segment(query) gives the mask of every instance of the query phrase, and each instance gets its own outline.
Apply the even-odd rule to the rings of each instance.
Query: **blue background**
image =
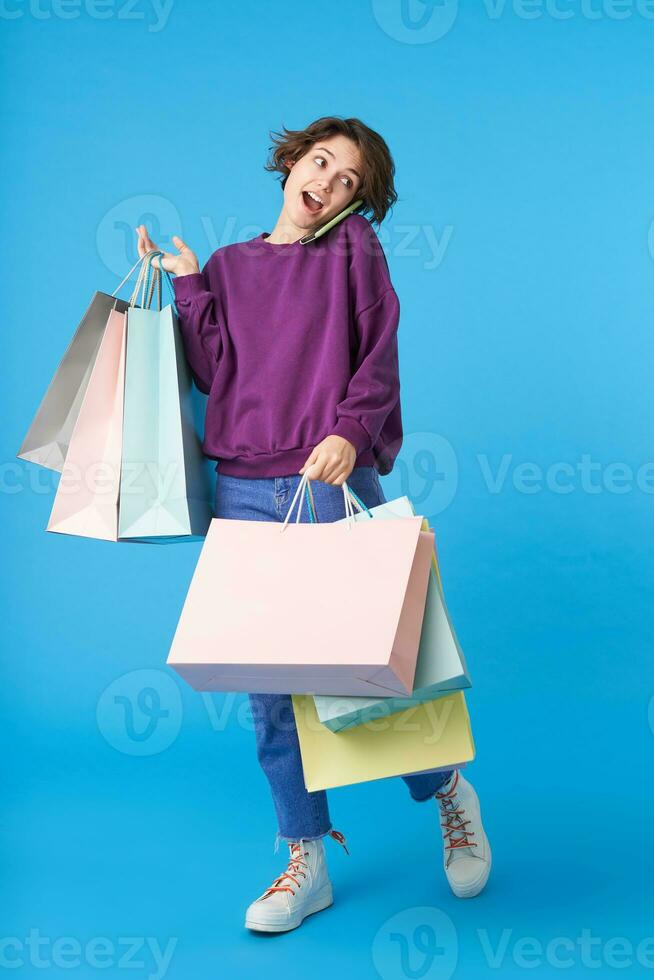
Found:
[[[654,748],[652,478],[652,431],[654,388],[651,383],[654,184],[652,68],[654,24],[635,3],[434,3],[367,2],[217,4],[175,0],[167,18],[143,0],[97,8],[15,2],[2,13],[3,180],[0,191],[4,230],[2,487],[3,579],[2,937],[23,942],[4,951],[25,963],[14,975],[123,976],[121,937],[177,938],[168,978],[286,976],[475,977],[495,972],[483,946],[506,942],[503,974],[524,975],[515,942],[594,935],[594,961],[612,967],[603,944],[622,936],[635,946],[652,933],[652,752]],[[407,491],[434,522],[447,601],[476,685],[469,698],[478,756],[468,773],[479,792],[494,853],[493,875],[484,894],[470,903],[455,900],[444,883],[436,809],[411,803],[400,780],[350,787],[330,794],[333,823],[346,834],[352,856],[327,844],[337,903],[293,934],[263,939],[243,930],[243,910],[285,865],[284,853],[273,854],[274,814],[240,697],[201,698],[165,670],[164,660],[200,546],[128,547],[45,533],[57,477],[14,459],[30,420],[94,289],[112,290],[135,257],[132,228],[144,220],[164,248],[180,232],[205,261],[215,248],[272,228],[280,205],[280,187],[263,169],[272,129],[303,126],[321,114],[357,116],[384,135],[395,157],[400,201],[380,232],[401,304],[401,367],[406,446],[394,473],[383,481],[387,497]],[[116,950],[108,968],[38,969],[24,944],[31,928],[47,939],[106,937]],[[167,715],[150,733],[138,697],[153,686]],[[436,924],[442,952],[424,956],[417,947],[428,923]],[[573,466],[566,493],[546,481],[559,462]],[[140,950],[130,977],[153,974],[152,960]],[[568,975],[592,973],[577,946]],[[575,470],[586,455],[594,467],[591,488]],[[128,698],[134,717],[111,707],[116,690]],[[543,478],[520,483],[524,463],[539,466]],[[537,977],[561,973],[543,952]],[[505,460],[506,478],[493,488],[491,477]],[[630,975],[651,974],[634,956]]]

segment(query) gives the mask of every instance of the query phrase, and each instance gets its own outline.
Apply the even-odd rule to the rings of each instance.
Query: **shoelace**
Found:
[[[303,851],[303,842],[289,842],[290,858],[287,868],[273,883],[265,892],[262,898],[267,898],[271,893],[282,892],[289,892],[295,896],[295,892],[290,884],[284,883],[287,879],[295,884],[297,888],[301,888],[301,884],[298,879],[299,876],[306,879],[307,875],[304,869],[308,869],[308,864],[302,859],[309,852]],[[344,835],[340,831],[332,830],[327,834],[344,847],[345,851],[349,854],[345,841]]]
[[[332,830],[327,834],[342,845],[346,853],[349,855],[349,851],[346,845],[346,841],[344,836],[340,831]]]
[[[446,850],[453,850],[465,847],[477,847],[477,843],[469,840],[468,838],[474,836],[474,832],[464,829],[472,821],[462,819],[465,811],[456,796],[456,789],[460,774],[456,771],[452,784],[448,790],[442,793],[438,792],[435,795],[442,813],[446,819],[441,825],[443,829],[446,842]]]

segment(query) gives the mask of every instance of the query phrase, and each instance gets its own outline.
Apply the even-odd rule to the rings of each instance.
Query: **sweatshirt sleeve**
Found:
[[[181,334],[187,359],[195,382],[200,391],[209,394],[217,369],[222,350],[222,338],[216,310],[216,298],[211,288],[211,273],[207,262],[203,271],[175,278],[173,282]]]
[[[352,261],[352,286],[355,303],[364,304],[355,310],[355,326],[358,344],[354,370],[345,395],[336,408],[337,422],[331,433],[344,437],[354,445],[358,454],[374,446],[387,418],[399,401],[400,393],[398,348],[399,300],[390,280],[385,254],[371,225],[357,249]]]

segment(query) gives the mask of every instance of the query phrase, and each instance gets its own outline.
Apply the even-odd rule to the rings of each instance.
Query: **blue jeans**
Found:
[[[251,693],[249,697],[255,729],[258,760],[270,784],[279,827],[278,836],[288,840],[313,839],[326,835],[332,828],[325,791],[309,792],[305,789],[299,744],[290,695]],[[267,478],[247,478],[221,474],[218,468],[215,498],[215,514],[220,518],[282,522],[301,478],[299,474]],[[311,486],[317,518],[321,524],[346,517],[342,487],[312,480]],[[370,465],[353,468],[347,483],[368,507],[384,503],[385,499],[376,469]],[[412,798],[417,801],[429,800],[450,776],[449,771],[402,776]],[[310,521],[306,499],[301,514],[301,523]],[[294,511],[290,520],[295,520],[298,511]]]

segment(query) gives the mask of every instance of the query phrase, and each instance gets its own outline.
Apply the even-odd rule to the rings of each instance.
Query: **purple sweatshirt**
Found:
[[[203,452],[217,461],[220,473],[251,477],[270,477],[296,474],[317,444],[330,434],[340,435],[356,446],[358,466],[373,465],[382,476],[391,470],[402,441],[397,333],[400,303],[390,280],[386,257],[372,226],[363,216],[351,214],[313,243],[270,244],[265,234],[215,250],[202,271],[173,280],[185,352],[197,387],[208,395]]]

